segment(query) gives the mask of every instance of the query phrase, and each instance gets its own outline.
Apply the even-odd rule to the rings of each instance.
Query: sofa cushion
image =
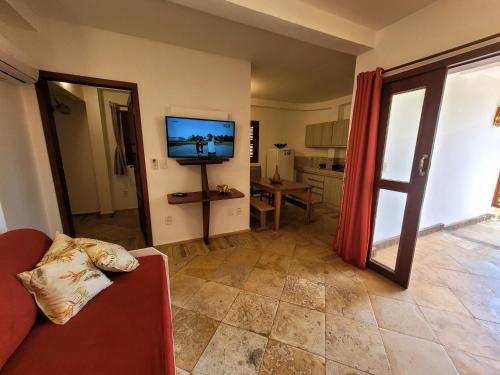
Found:
[[[93,239],[85,238],[78,238],[74,240],[85,250],[92,260],[93,263],[99,268],[106,271],[115,272],[129,272],[135,269],[139,266],[138,260],[134,257],[124,248],[120,245]]]
[[[165,264],[161,256],[141,257],[141,266],[129,273],[111,274],[113,284],[91,300],[77,316],[64,325],[55,325],[47,320],[36,324],[28,336],[11,357],[2,370],[2,374],[48,374],[52,373],[65,374],[174,374],[172,331],[168,290],[166,282]]]
[[[89,256],[82,247],[77,244],[68,236],[62,241],[59,233],[49,250],[53,255],[41,265],[32,270],[23,272],[17,275],[28,291],[34,295],[36,303],[47,317],[56,324],[64,324],[72,318],[95,296],[110,285],[111,281],[93,264]],[[52,250],[57,247],[57,251]]]
[[[22,229],[8,232],[0,235],[0,361],[0,369],[29,332],[35,322],[37,314],[36,305],[33,298],[16,277],[19,272],[33,268],[50,246],[52,241],[44,233],[31,229]]]

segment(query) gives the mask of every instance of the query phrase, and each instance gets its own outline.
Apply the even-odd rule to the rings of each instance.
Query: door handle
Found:
[[[427,172],[427,170],[424,170],[425,162],[429,157],[429,155],[424,153],[420,159],[419,164],[419,176],[425,176]]]

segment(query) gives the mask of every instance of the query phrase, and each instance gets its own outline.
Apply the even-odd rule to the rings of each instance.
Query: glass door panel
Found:
[[[379,123],[379,130],[372,210],[372,232],[368,260],[368,266],[403,286],[408,287],[415,244],[430,160],[446,73],[446,68],[396,80],[385,80],[383,84]]]
[[[393,271],[395,270],[399,244],[407,198],[407,194],[396,191],[381,189],[379,194],[376,212],[377,212],[374,225],[373,240],[371,255],[371,259]]]
[[[406,182],[410,181],[413,160],[420,122],[425,94],[426,88],[400,93],[392,96],[388,125],[387,137],[386,141],[382,171],[382,178],[388,180],[402,181]]]

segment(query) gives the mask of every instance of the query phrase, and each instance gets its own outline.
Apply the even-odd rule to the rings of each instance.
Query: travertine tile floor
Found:
[[[330,375],[351,374],[500,374],[500,226],[496,223],[482,223],[452,232],[439,232],[419,239],[410,289],[403,290],[372,271],[360,271],[344,263],[330,250],[332,239],[316,224],[305,226],[298,221],[288,220],[280,233],[267,232],[249,233],[215,239],[208,247],[199,242],[157,247],[169,256],[176,359],[179,374],[326,374]]]
[[[129,209],[125,210],[120,210],[111,215],[87,214],[73,216],[73,221],[77,237],[87,237],[118,244],[124,247],[128,250],[132,250],[145,247],[145,241],[141,232],[139,218],[138,209]]]

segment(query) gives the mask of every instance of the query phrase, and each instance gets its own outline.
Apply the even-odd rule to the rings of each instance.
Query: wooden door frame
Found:
[[[35,87],[39,105],[43,128],[59,210],[63,231],[71,236],[75,235],[66,181],[63,168],[61,153],[57,136],[56,124],[54,119],[50,97],[48,82],[53,81],[59,81],[82,85],[124,90],[129,90],[131,93],[131,98],[134,111],[134,115],[136,132],[137,150],[139,162],[139,171],[141,178],[141,182],[144,204],[144,213],[146,224],[146,236],[145,241],[148,246],[153,246],[150,210],[145,158],[140,111],[138,91],[138,87],[136,83],[103,79],[69,74],[46,71],[39,71],[39,80],[35,83]]]
[[[383,275],[393,280],[404,287],[408,287],[421,212],[432,157],[432,153],[439,116],[442,95],[447,73],[446,67],[424,73],[427,84],[421,88],[425,87],[426,91],[420,118],[409,181],[395,181],[382,178],[382,172],[387,136],[389,128],[389,121],[392,99],[395,94],[407,92],[408,87],[415,87],[410,91],[419,89],[420,76],[409,77],[405,78],[403,87],[398,88],[392,86],[397,86],[400,81],[389,82],[390,87],[382,93],[379,129],[379,135],[377,141],[377,152],[371,216],[371,232],[367,260],[367,265]],[[381,263],[371,259],[377,207],[380,190],[396,191],[406,194],[406,201],[396,262],[394,271],[390,269]],[[429,158],[426,164],[426,174],[424,179],[419,174],[420,159],[423,154],[427,154]],[[409,249],[413,249],[411,255],[400,251],[400,249]],[[416,228],[414,236],[411,228]],[[429,124],[434,126],[425,126]]]
[[[416,60],[386,70],[382,73],[387,73],[408,67],[427,61],[429,63],[405,71],[388,76],[383,77],[382,85],[437,70],[442,69],[450,69],[498,56],[500,56],[500,42],[496,42],[489,44],[448,57],[439,58],[446,55],[494,39],[499,38],[500,34],[495,34],[488,37],[469,43],[429,56]],[[378,187],[374,184],[373,188],[372,215],[370,233],[371,231],[369,246],[366,261],[367,266],[374,269],[378,272],[387,277],[395,274],[388,269],[371,265],[370,260],[373,237],[376,207],[378,199],[377,191]],[[381,167],[379,164],[379,152],[382,140],[385,142],[385,132],[382,137],[379,135],[377,143],[377,157],[375,175],[375,179],[379,179],[381,172]],[[408,261],[409,273],[407,283],[404,283],[401,277],[397,277],[397,282],[401,284],[408,284],[411,277],[412,259]],[[383,119],[384,114],[381,112],[378,119]],[[394,182],[394,187],[397,187],[398,182]],[[428,161],[430,163],[432,156],[432,152]],[[425,198],[425,189],[424,191],[424,200]],[[436,129],[439,125],[437,122]],[[429,164],[428,170],[431,168]],[[420,213],[421,207],[418,209]]]

